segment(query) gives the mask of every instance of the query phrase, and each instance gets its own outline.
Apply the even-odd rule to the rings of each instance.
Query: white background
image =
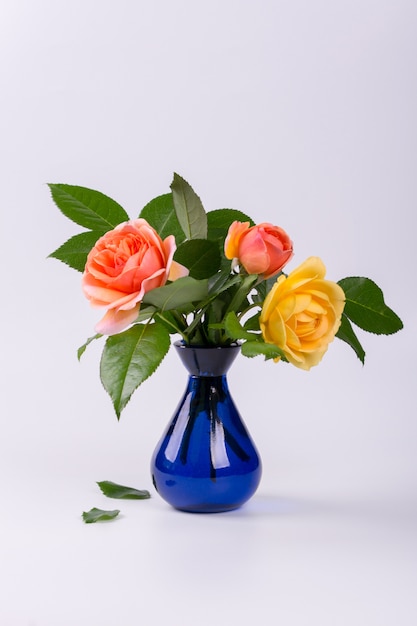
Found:
[[[119,0],[0,0],[0,158],[2,245],[0,481],[0,626],[135,626],[139,624],[282,624],[286,626],[409,626],[417,624],[416,576],[417,570],[416,282],[415,277],[417,3],[413,0],[267,0],[263,1]],[[149,458],[183,391],[187,377],[171,351],[155,376],[142,385],[118,423],[98,378],[99,345],[91,347],[78,364],[76,350],[92,332],[99,313],[90,309],[80,290],[80,275],[47,255],[78,230],[52,204],[46,182],[67,183],[99,189],[121,203],[133,218],[152,197],[167,192],[175,170],[192,184],[208,210],[225,207],[243,210],[257,221],[271,221],[287,229],[296,249],[290,270],[312,254],[324,259],[330,280],[357,274],[371,277],[383,288],[387,302],[402,317],[406,329],[391,338],[360,334],[368,357],[364,368],[345,344],[334,342],[320,365],[308,374],[287,366],[240,358],[228,377],[232,394],[261,453],[265,470],[259,491],[247,506],[228,514],[201,516],[175,512],[154,493],[149,474]],[[94,483],[106,479],[152,491],[151,501],[121,502],[105,499]],[[121,508],[121,517],[109,524],[84,525],[80,515],[92,507]]]

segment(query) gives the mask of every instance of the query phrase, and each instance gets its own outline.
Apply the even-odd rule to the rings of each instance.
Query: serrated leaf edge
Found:
[[[157,364],[141,381],[132,391],[126,401],[122,405],[121,400],[123,396],[123,391],[126,378],[125,374],[124,381],[118,401],[117,407],[114,397],[110,394],[116,414],[118,420],[120,419],[121,413],[126,407],[130,401],[134,393],[138,388],[142,384],[152,375],[154,374],[159,367],[169,351],[171,345],[168,333],[168,339],[169,341],[167,349],[165,353],[161,359]],[[138,324],[135,326],[142,326],[144,327],[140,336],[143,337],[143,334],[148,326],[148,324]],[[104,389],[108,393],[109,393],[104,384],[102,379],[101,372],[101,362],[100,363],[100,379]],[[140,338],[136,342],[136,347],[140,341],[147,341]],[[126,375],[129,369],[130,365],[127,366]],[[103,360],[104,350],[100,359]],[[135,350],[133,350],[130,356],[132,356]],[[106,342],[111,339],[111,337],[109,337]],[[128,363],[131,364],[131,358]],[[163,327],[160,323],[158,326]],[[116,335],[112,336],[115,337]]]

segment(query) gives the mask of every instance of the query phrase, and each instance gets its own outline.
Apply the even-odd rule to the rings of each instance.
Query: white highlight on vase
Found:
[[[211,458],[212,464],[214,469],[218,469],[222,468],[229,467],[230,463],[228,457],[226,449],[224,431],[222,423],[216,420],[214,425],[214,429],[211,430],[210,437],[210,448]]]

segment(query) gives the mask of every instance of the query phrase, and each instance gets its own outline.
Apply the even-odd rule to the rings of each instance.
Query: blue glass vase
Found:
[[[259,484],[262,470],[260,457],[229,392],[226,374],[239,352],[239,346],[219,347],[192,347],[177,341],[175,347],[189,374],[186,390],[166,431],[160,441],[152,457],[151,468],[154,486],[161,497],[175,508],[185,511],[205,513],[228,511],[239,507],[253,495]]]

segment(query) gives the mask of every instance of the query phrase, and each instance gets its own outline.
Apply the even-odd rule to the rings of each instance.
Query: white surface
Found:
[[[416,158],[416,3],[410,0],[230,2],[74,0],[70,2],[3,0],[0,5],[0,150],[3,283],[1,315],[3,363],[0,452],[0,622],[1,626],[135,626],[139,624],[283,624],[287,626],[411,626],[416,624],[417,492],[415,371],[416,335],[415,254]],[[45,182],[64,182],[97,188],[119,201],[133,218],[153,196],[168,191],[174,170],[191,182],[208,210],[225,206],[248,212],[257,221],[271,221],[285,227],[295,242],[294,266],[312,254],[322,256],[331,279],[358,274],[370,276],[384,289],[387,301],[404,318],[405,331],[388,339],[361,335],[368,356],[365,369],[341,342],[334,343],[320,366],[307,374],[285,366],[239,359],[229,376],[232,393],[262,454],[265,475],[258,493],[241,511],[203,517],[174,512],[153,491],[148,468],[151,453],[183,390],[186,377],[171,352],[156,375],[139,390],[118,424],[98,379],[99,346],[90,348],[79,365],[74,354],[98,318],[81,295],[78,274],[46,256],[76,231],[51,203]],[[105,499],[94,485],[96,480],[110,480],[152,490],[150,502],[118,502]],[[84,526],[79,515],[93,506],[122,509],[122,516],[112,523]]]

